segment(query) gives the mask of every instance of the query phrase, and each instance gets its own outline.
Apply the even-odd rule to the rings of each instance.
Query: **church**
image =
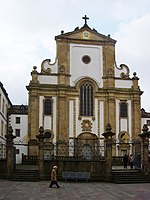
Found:
[[[31,73],[31,80],[27,88],[29,97],[28,108],[28,155],[38,155],[37,138],[41,125],[44,129],[44,143],[45,141],[44,157],[48,159],[53,155],[60,156],[72,156],[83,157],[86,159],[91,159],[95,157],[104,155],[104,139],[103,135],[107,124],[111,124],[112,132],[116,134],[113,137],[113,150],[112,152],[114,156],[121,156],[125,154],[135,153],[136,149],[134,143],[138,138],[138,136],[141,132],[141,98],[142,92],[138,84],[138,78],[135,71],[130,78],[130,70],[128,66],[124,64],[117,65],[115,54],[115,48],[116,40],[112,39],[110,35],[106,36],[98,32],[93,28],[89,27],[88,22],[89,19],[86,15],[83,17],[84,23],[81,28],[77,27],[73,31],[65,33],[61,30],[61,34],[55,37],[56,43],[56,58],[53,64],[50,59],[46,59],[42,62],[40,72],[37,71],[37,67],[35,65]]]

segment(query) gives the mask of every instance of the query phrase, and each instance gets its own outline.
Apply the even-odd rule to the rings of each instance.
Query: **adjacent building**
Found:
[[[9,125],[11,125],[13,129],[13,135],[17,136],[16,137],[14,140],[15,151],[16,155],[16,163],[18,164],[22,163],[22,154],[28,155],[27,154],[27,148],[28,150],[27,144],[28,126],[28,106],[26,105],[10,105],[12,106],[8,109],[8,113]]]
[[[6,158],[6,140],[5,136],[7,133],[7,125],[8,123],[7,110],[12,104],[4,87],[2,83],[0,81],[0,158]]]

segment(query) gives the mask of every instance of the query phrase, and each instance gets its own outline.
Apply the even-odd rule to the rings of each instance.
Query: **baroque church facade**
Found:
[[[97,156],[104,155],[104,138],[102,134],[105,132],[106,125],[110,124],[115,135],[113,137],[114,143],[112,152],[114,156],[121,156],[125,153],[129,154],[135,151],[133,141],[137,140],[141,130],[141,98],[142,92],[138,84],[139,79],[134,72],[130,78],[130,71],[128,66],[124,64],[117,66],[115,56],[115,48],[116,40],[112,39],[110,35],[106,36],[89,27],[87,23],[88,19],[85,14],[84,20],[84,24],[82,28],[77,27],[71,32],[65,33],[61,30],[61,34],[55,37],[56,43],[56,58],[53,64],[50,59],[44,60],[41,65],[41,71],[37,72],[37,67],[33,67],[31,74],[31,80],[27,88],[29,94],[28,115],[28,151],[29,155],[38,155],[38,150],[36,142],[40,127],[44,127],[45,147],[45,155],[76,156],[81,156],[89,159]]]

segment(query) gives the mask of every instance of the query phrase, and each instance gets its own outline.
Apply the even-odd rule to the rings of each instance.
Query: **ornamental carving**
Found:
[[[65,73],[65,68],[62,64],[59,68],[59,73]]]
[[[118,135],[119,137],[119,141],[122,143],[129,143],[130,137],[128,133],[126,132],[122,132]]]
[[[120,64],[120,65],[118,68],[116,63],[115,62],[115,67],[119,70],[120,70],[124,71],[120,73],[120,77],[123,78],[129,78],[129,75],[130,71],[128,66],[124,64]]]
[[[51,72],[51,63],[50,65],[51,60],[49,59],[47,59],[43,61],[41,65],[41,73],[44,74],[50,74]]]
[[[54,134],[52,130],[46,129],[45,128],[44,135],[44,140],[45,142],[52,141],[54,137]]]
[[[108,77],[114,77],[114,70],[110,68],[108,71]]]
[[[81,124],[82,130],[83,131],[91,131],[92,128],[92,124],[90,120],[83,120]]]

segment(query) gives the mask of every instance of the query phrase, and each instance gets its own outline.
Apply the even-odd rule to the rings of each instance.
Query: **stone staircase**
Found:
[[[35,182],[39,181],[39,179],[38,170],[35,168],[27,166],[29,167],[26,167],[24,165],[24,167],[16,169],[14,171],[11,178],[12,181],[24,181]]]
[[[139,168],[138,170],[134,169],[130,170],[132,169],[128,169],[124,170],[112,170],[112,181],[115,183],[121,183],[119,184],[124,183],[150,183],[150,176],[142,174],[141,170]]]

